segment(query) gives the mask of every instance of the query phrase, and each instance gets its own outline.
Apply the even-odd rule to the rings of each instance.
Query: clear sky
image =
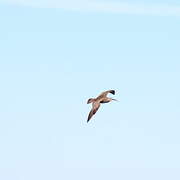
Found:
[[[93,180],[103,179],[124,180],[180,180],[180,82],[180,5],[179,1],[166,0],[162,1],[126,1],[125,5],[117,0],[112,3],[108,0],[104,1],[64,1],[49,0],[41,1],[0,0],[0,20],[1,24],[0,33],[0,99],[0,179],[5,180]],[[86,104],[88,98],[97,96],[100,92],[109,89],[116,89],[115,98],[121,101],[103,105],[89,123],[86,122],[91,106]]]

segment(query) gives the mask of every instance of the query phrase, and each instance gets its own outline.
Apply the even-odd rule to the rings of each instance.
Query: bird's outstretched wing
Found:
[[[92,110],[90,112],[88,116],[87,122],[89,122],[89,121],[95,113],[96,113],[100,106],[100,103],[95,103],[97,104],[93,104]]]
[[[99,99],[106,97],[108,94],[109,93],[113,94],[114,96],[115,94],[115,90],[110,90],[103,92],[96,98]]]

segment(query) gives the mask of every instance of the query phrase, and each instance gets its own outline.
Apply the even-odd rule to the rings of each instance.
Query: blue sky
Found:
[[[77,1],[70,5],[66,2],[48,1],[36,1],[36,5],[29,1],[2,1],[0,3],[0,20],[1,24],[0,33],[0,81],[1,85],[0,92],[0,179],[7,180],[40,180],[59,179],[72,180],[96,179],[151,180],[168,179],[179,180],[180,160],[180,134],[179,130],[180,122],[180,89],[179,80],[180,76],[179,47],[180,39],[179,10],[180,4],[176,1],[146,1],[126,2],[126,11],[122,10],[122,2],[114,1],[111,5],[110,1],[88,1],[84,3]],[[102,91],[110,89],[116,89],[116,98],[121,101],[103,105],[88,124],[86,122],[91,106],[86,104],[88,98],[94,97]]]

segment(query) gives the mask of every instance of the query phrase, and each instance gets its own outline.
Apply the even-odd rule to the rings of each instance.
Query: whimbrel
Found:
[[[118,100],[108,97],[107,98],[108,93],[110,93],[114,95],[115,95],[115,90],[109,90],[104,92],[103,92],[96,98],[92,98],[88,99],[87,104],[92,103],[92,108],[88,116],[87,122],[89,122],[89,121],[92,117],[97,111],[99,108],[101,103],[108,103],[113,100],[117,101]]]

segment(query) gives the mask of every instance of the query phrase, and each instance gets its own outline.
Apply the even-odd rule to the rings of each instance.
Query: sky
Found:
[[[180,39],[180,3],[176,0],[140,1],[111,1],[107,0],[81,1],[60,1],[0,0],[0,20],[1,24],[0,33],[0,130],[0,179],[7,180],[53,180],[85,180],[113,179],[134,180],[180,180],[180,173],[180,109],[180,86],[179,82],[180,74],[180,53],[179,49]],[[100,92],[114,88],[116,92],[115,98],[120,101],[102,105],[91,121],[87,124],[87,117],[92,105],[87,105],[87,100],[92,97],[96,97]]]

